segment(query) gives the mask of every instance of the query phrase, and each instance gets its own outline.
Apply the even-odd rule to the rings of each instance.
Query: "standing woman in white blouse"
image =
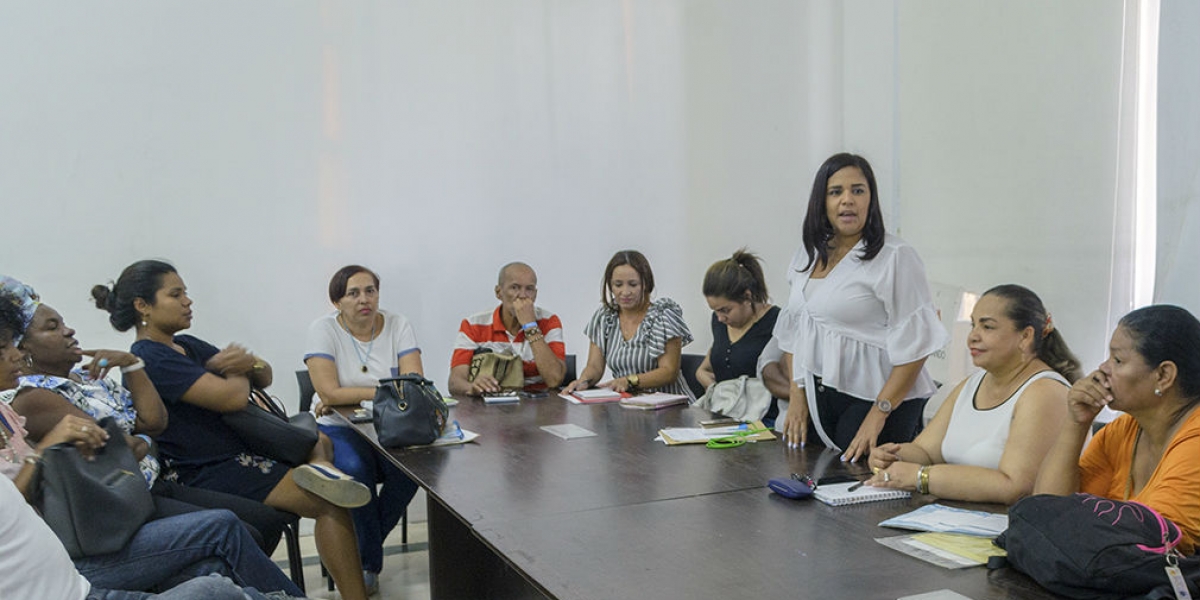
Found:
[[[796,252],[789,270],[790,298],[776,325],[775,334],[784,352],[784,367],[792,373],[790,400],[783,431],[790,448],[803,446],[810,438],[810,427],[827,446],[842,450],[842,460],[853,461],[867,457],[877,443],[911,441],[919,429],[925,403],[937,388],[923,365],[928,356],[943,347],[949,339],[933,305],[922,261],[912,247],[900,239],[885,232],[875,177],[869,163],[860,156],[842,153],[828,158],[816,174],[803,227],[803,247]]]

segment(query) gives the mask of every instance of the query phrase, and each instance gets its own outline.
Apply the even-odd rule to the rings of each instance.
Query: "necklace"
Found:
[[[367,364],[372,351],[375,340],[376,318],[372,318],[372,326],[370,334],[370,341],[366,349],[365,356],[362,351],[359,340],[353,334],[343,316],[339,314],[339,318],[342,326],[349,336],[352,341],[353,346],[361,366],[361,373],[368,373],[368,368]]]

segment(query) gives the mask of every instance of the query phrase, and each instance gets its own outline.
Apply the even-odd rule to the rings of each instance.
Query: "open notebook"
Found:
[[[862,485],[851,492],[851,488],[857,486],[858,482],[846,482],[842,483],[820,485],[813,493],[813,497],[831,506],[839,506],[886,500],[908,498],[912,495],[908,491]]]

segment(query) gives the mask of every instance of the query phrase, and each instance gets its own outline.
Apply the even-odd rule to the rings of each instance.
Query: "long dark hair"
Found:
[[[1187,401],[1179,414],[1200,402],[1200,321],[1187,310],[1173,305],[1151,305],[1130,312],[1121,319],[1118,326],[1124,328],[1134,343],[1136,352],[1153,368],[1167,361],[1174,362],[1177,372],[1176,379],[1182,395]]]
[[[767,304],[768,296],[765,278],[759,258],[744,247],[735,252],[730,258],[717,261],[710,266],[705,275],[702,286],[702,294],[707,297],[717,297],[740,302],[745,299],[748,291],[750,301],[759,304]]]
[[[802,271],[806,271],[815,265],[824,265],[828,263],[829,253],[828,243],[834,232],[827,216],[826,203],[828,180],[835,172],[848,167],[857,167],[867,180],[870,192],[870,200],[867,217],[863,231],[864,249],[860,255],[861,260],[871,260],[878,254],[884,245],[885,231],[879,200],[876,178],[868,161],[863,157],[848,153],[838,153],[826,160],[817,171],[814,181],[803,226],[803,243],[809,259]]]
[[[1080,362],[1067,345],[1064,338],[1052,322],[1050,314],[1039,297],[1029,289],[1015,284],[997,285],[985,292],[984,296],[992,295],[1004,299],[1007,305],[1005,316],[1014,322],[1019,332],[1030,326],[1034,332],[1033,350],[1036,356],[1069,381],[1073,383],[1083,375]]]
[[[128,331],[142,318],[134,307],[135,300],[140,298],[150,305],[156,304],[156,293],[162,287],[163,276],[178,271],[168,263],[157,260],[143,260],[132,264],[123,270],[115,284],[111,287],[104,285],[96,285],[90,291],[97,308],[107,311],[110,315],[110,324],[118,331]]]

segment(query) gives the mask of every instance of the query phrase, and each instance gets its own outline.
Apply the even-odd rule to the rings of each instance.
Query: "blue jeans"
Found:
[[[419,487],[396,466],[376,451],[374,447],[349,427],[319,425],[320,430],[332,440],[334,451],[333,465],[369,488],[372,500],[362,507],[350,510],[355,526],[363,570],[375,573],[381,572],[383,557],[383,541],[399,522],[407,506]],[[377,495],[376,486],[381,483],[382,487]]]
[[[242,589],[225,577],[214,574],[210,576],[194,578],[161,594],[97,589],[93,588],[87,596],[87,600],[244,600],[248,597],[252,600],[269,600],[253,588]]]
[[[169,588],[176,582],[217,572],[228,577],[238,586],[268,591],[281,591],[294,596],[304,595],[260,549],[235,515],[227,510],[206,510],[173,516],[148,522],[137,533],[125,548],[112,554],[74,559],[75,567],[96,588],[103,590],[123,590],[146,591]]]

